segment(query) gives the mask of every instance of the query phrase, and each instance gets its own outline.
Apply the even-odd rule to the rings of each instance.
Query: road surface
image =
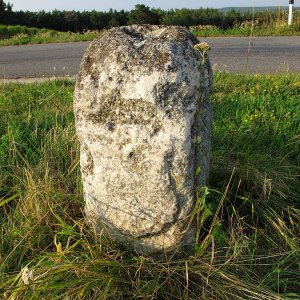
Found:
[[[256,37],[250,41],[247,37],[215,38],[202,38],[199,40],[208,42],[211,46],[210,57],[213,67],[219,70],[226,70],[230,72],[241,73],[271,73],[283,71],[300,72],[300,36],[296,37]],[[85,50],[90,42],[79,42],[77,43],[68,43],[50,44],[0,47],[0,79],[61,76],[74,75],[78,73],[80,62]]]

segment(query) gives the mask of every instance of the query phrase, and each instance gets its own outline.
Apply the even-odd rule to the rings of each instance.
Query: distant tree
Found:
[[[120,11],[120,12],[111,9],[109,12],[110,21],[109,22],[109,27],[112,28],[110,27],[122,26],[127,25],[128,20],[127,17],[128,13],[123,10]]]
[[[109,26],[110,18],[110,14],[106,12],[98,12],[94,10],[91,12],[90,13],[90,21],[92,26],[93,27],[89,29],[95,29],[99,30],[110,27]]]
[[[79,13],[78,14],[78,23],[80,26],[80,27],[79,31],[82,32],[87,30],[92,29],[92,27],[90,19],[90,12],[86,11],[84,11]]]
[[[2,0],[0,0],[0,13],[7,11],[12,11],[12,9],[13,5],[8,2],[7,4]]]
[[[12,9],[13,5],[8,2],[7,4],[2,0],[0,0],[0,24],[10,24],[11,22],[12,13],[13,15]]]
[[[65,30],[70,31],[79,31],[78,16],[76,12],[74,11],[64,11],[64,25],[65,23],[64,32]]]
[[[53,26],[53,19],[51,13],[47,12],[46,12],[43,10],[37,13],[35,17],[35,26],[39,28],[52,28]]]
[[[223,14],[216,9],[203,8],[197,9],[187,9],[183,8],[185,9],[180,9],[170,10],[164,13],[162,19],[162,23],[166,25],[179,25],[188,27],[194,25],[209,25],[222,26]]]
[[[131,24],[159,24],[160,22],[160,18],[161,18],[160,14],[152,10],[148,7],[142,4],[137,4],[136,6],[135,4],[135,9],[130,12],[128,16],[128,23]]]
[[[2,0],[0,0],[0,13],[3,13],[6,9],[6,5],[4,1]]]
[[[163,10],[150,8],[142,4],[137,4],[133,10],[129,12],[124,10],[118,11],[112,9],[107,12],[91,11],[61,11],[55,10],[51,12],[39,11],[41,12],[19,11],[13,11],[11,3],[0,0],[0,24],[11,25],[23,25],[31,27],[46,28],[61,31],[65,31],[82,32],[86,30],[103,29],[131,24],[157,24],[189,26],[200,25],[214,25],[221,28],[226,29],[253,19],[258,20],[264,24],[269,24],[277,21],[280,13],[280,19],[286,17],[285,11],[271,11],[257,12],[253,15],[252,11],[241,12],[237,10],[231,10],[224,13],[216,9],[203,8],[195,9],[179,9]]]

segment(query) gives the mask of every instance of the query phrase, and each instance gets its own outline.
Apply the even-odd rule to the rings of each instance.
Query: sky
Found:
[[[22,10],[37,11],[43,10],[47,11],[51,11],[55,9],[62,10],[77,10],[81,11],[85,10],[89,11],[94,9],[100,11],[108,11],[110,8],[118,10],[124,9],[125,10],[132,10],[135,4],[144,4],[150,7],[166,9],[177,8],[195,8],[204,7],[219,8],[231,6],[239,7],[246,6],[287,6],[290,0],[83,0],[11,0],[6,0],[5,3],[10,2],[13,6],[14,11]],[[296,6],[299,0],[296,0],[295,2]]]

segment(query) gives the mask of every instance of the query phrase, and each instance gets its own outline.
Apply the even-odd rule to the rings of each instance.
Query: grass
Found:
[[[300,238],[299,168],[300,158],[300,111],[299,106],[300,76],[296,74],[258,75],[231,75],[224,73],[215,73],[212,98],[214,110],[213,143],[210,183],[198,200],[194,213],[199,223],[198,240],[193,252],[185,255],[167,255],[159,259],[138,255],[123,249],[114,243],[104,229],[97,235],[85,221],[82,211],[84,206],[79,167],[79,149],[75,134],[72,101],[74,82],[66,80],[24,85],[20,84],[10,84],[0,85],[0,296],[4,299],[228,299],[299,299],[300,295]]]
[[[192,26],[190,29],[193,34],[200,37],[214,37],[245,36],[300,36],[300,13],[296,9],[293,16],[293,25],[289,27],[287,23],[288,14],[279,12],[275,15],[269,14],[267,20],[263,20],[266,16],[263,19],[262,16],[257,18],[252,21],[246,21],[240,24],[236,24],[233,28],[224,29],[214,26],[208,25]]]
[[[96,38],[100,33],[100,31],[87,31],[83,33],[61,32],[53,30],[33,28],[31,28],[24,26],[10,26],[0,25],[0,46],[20,45],[31,44],[59,43],[64,42],[69,42],[90,41]]]
[[[83,33],[61,32],[53,30],[33,28],[31,28],[24,26],[12,26],[0,25],[0,46],[35,44],[69,42],[90,41],[95,39],[100,33],[100,31],[87,31]],[[299,21],[296,20],[295,24],[289,28],[285,22],[281,22],[259,27],[253,29],[249,24],[245,27],[239,26],[225,30],[214,26],[197,26],[191,28],[191,32],[195,35],[200,37],[239,36],[249,36],[253,34],[256,36],[296,36],[300,35],[300,26]]]
[[[251,26],[245,27],[240,27],[240,26],[232,28],[226,29],[219,28],[214,26],[200,26],[191,30],[194,35],[200,37],[228,37],[233,36],[240,37],[253,35],[256,36],[300,36],[300,27],[299,23],[293,25],[289,27],[284,23],[276,25],[271,25],[254,28],[251,28]]]
[[[14,26],[6,25],[0,25],[0,35],[1,39],[8,38],[10,38],[19,34],[35,35],[36,34],[41,30],[37,28],[33,28],[25,26],[18,25]]]

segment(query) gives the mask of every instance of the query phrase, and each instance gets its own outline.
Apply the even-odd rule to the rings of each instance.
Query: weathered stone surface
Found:
[[[111,29],[94,41],[87,50],[82,62],[74,96],[74,104],[76,120],[76,128],[81,147],[81,155],[80,159],[86,205],[86,215],[96,224],[100,222],[106,224],[114,238],[134,246],[137,251],[150,253],[158,251],[172,249],[180,245],[194,243],[194,229],[192,225],[187,231],[189,215],[194,206],[196,188],[205,184],[208,174],[211,132],[211,107],[208,97],[211,84],[212,73],[208,59],[204,61],[202,55],[193,46],[198,42],[185,28],[177,27],[139,25]],[[201,172],[195,177],[197,166],[201,166]]]

